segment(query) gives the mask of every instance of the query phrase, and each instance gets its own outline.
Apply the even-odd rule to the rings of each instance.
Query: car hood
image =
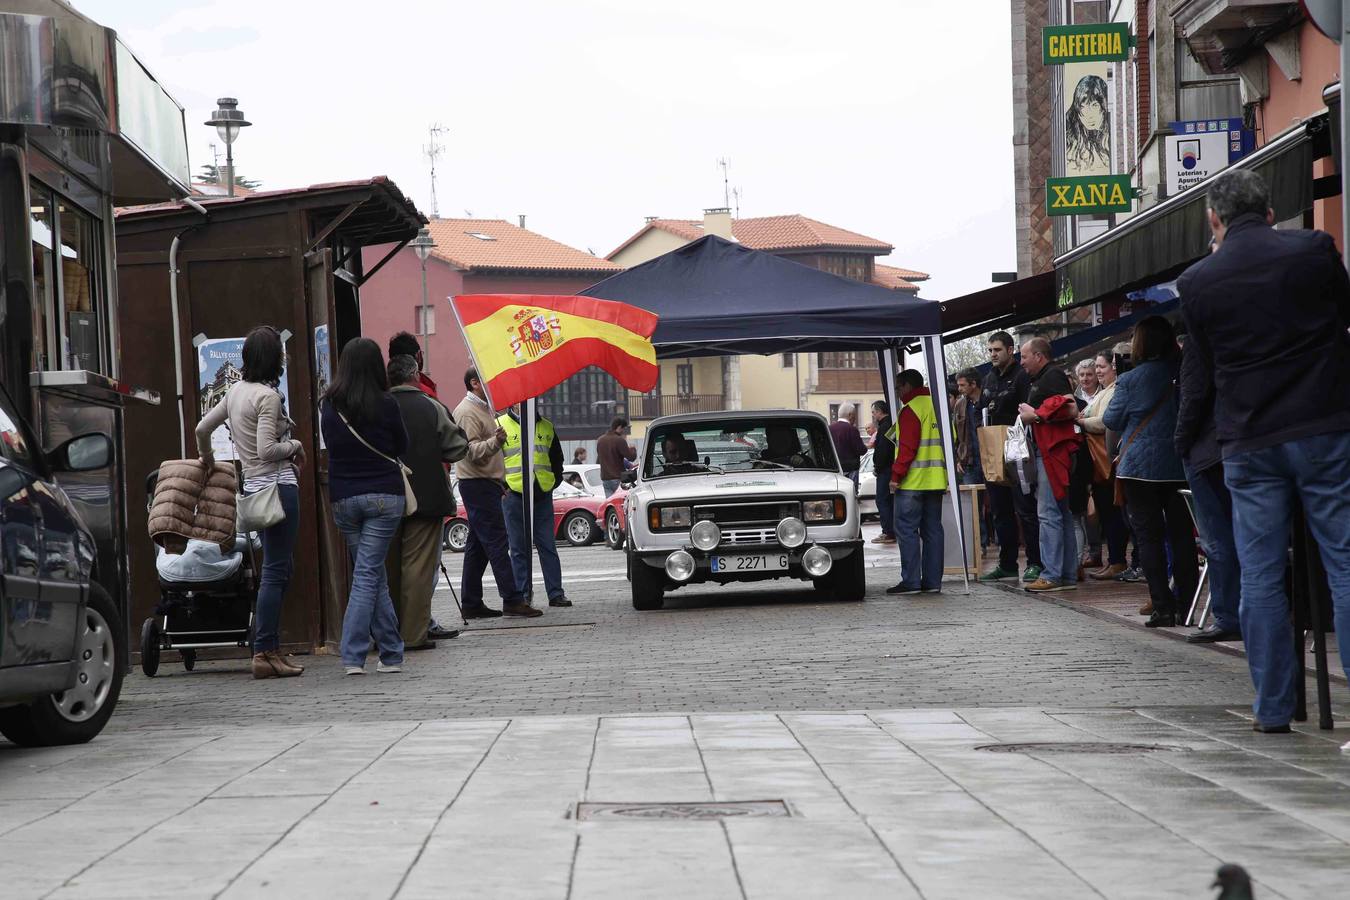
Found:
[[[817,471],[760,470],[762,471],[677,476],[642,482],[641,487],[651,492],[652,499],[659,502],[673,500],[760,497],[783,497],[796,498],[815,493],[853,491],[852,481],[836,473]]]

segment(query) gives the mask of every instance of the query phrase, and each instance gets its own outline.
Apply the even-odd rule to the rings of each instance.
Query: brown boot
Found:
[[[1153,605],[1151,599],[1149,599],[1139,608],[1139,615],[1149,615],[1153,613]]]
[[[1128,568],[1122,564],[1111,564],[1099,570],[1088,573],[1088,577],[1094,580],[1112,580],[1125,571]]]
[[[294,677],[300,675],[303,670],[287,663],[283,657],[275,651],[265,651],[261,653],[255,653],[252,662],[252,673],[254,679],[262,679],[276,677]]]

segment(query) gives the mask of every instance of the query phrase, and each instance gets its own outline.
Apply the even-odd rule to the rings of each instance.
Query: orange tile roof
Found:
[[[464,270],[517,270],[603,272],[621,271],[623,267],[609,260],[597,257],[500,219],[432,219],[427,226],[437,246],[432,254]],[[478,238],[474,234],[483,235],[490,239]]]
[[[889,289],[917,293],[919,289],[918,285],[912,282],[926,280],[929,276],[925,274],[911,270],[875,263],[872,283]]]
[[[883,255],[892,251],[893,246],[883,241],[817,221],[799,214],[737,219],[732,223],[732,233],[737,241],[750,248],[765,251],[801,250],[835,248],[870,251]],[[694,240],[703,236],[702,222],[698,220],[654,219],[642,230],[651,227],[659,228],[689,240]]]

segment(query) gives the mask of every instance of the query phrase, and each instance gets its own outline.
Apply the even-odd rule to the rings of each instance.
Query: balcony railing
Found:
[[[726,408],[725,396],[718,394],[690,394],[685,395],[633,396],[629,397],[629,408],[630,418],[636,420],[648,420],[670,415],[703,412],[715,412]]]

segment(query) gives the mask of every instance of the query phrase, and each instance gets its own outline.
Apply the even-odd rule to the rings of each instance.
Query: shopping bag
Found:
[[[1007,431],[1007,436],[1004,449],[1004,457],[1007,463],[1017,463],[1031,459],[1030,438],[1029,430],[1019,418]]]
[[[1007,485],[1011,483],[1005,470],[1005,461],[1004,450],[1008,427],[1000,425],[987,425],[977,429],[981,466],[986,484]]]

